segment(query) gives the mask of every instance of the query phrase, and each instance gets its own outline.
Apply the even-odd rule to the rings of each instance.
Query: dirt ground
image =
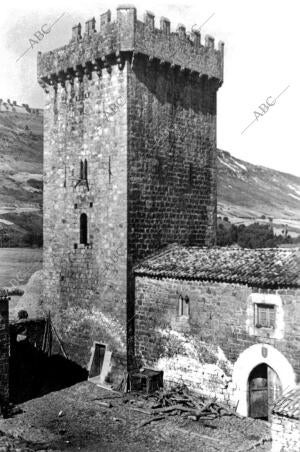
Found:
[[[0,420],[0,452],[9,451],[70,451],[106,452],[163,451],[240,452],[249,450],[258,452],[271,450],[269,424],[261,421],[225,416],[217,420],[206,422],[206,427],[203,423],[189,420],[177,415],[140,427],[142,421],[149,419],[149,415],[133,410],[133,407],[142,407],[143,402],[135,395],[124,395],[101,388],[90,382],[83,382],[69,388],[32,400],[20,405],[22,412],[10,418]],[[112,408],[104,407],[101,403],[111,401]]]

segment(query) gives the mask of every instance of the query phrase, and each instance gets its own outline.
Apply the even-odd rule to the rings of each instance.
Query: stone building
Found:
[[[265,419],[270,418],[270,411],[274,402],[282,393],[300,383],[300,277],[299,250],[289,249],[239,249],[186,247],[181,245],[172,245],[135,265],[135,338],[136,354],[140,364],[164,371],[164,381],[169,382],[183,382],[196,390],[235,406],[241,415]]]
[[[187,246],[212,246],[216,239],[216,113],[217,91],[223,80],[223,42],[215,50],[214,39],[207,35],[203,44],[199,32],[188,33],[182,24],[172,33],[170,20],[160,18],[160,27],[156,29],[154,15],[147,11],[143,21],[138,20],[135,7],[119,6],[116,19],[112,22],[110,10],[100,16],[100,28],[96,31],[95,18],[86,22],[83,35],[79,24],[73,28],[71,41],[61,48],[38,56],[38,79],[46,94],[44,114],[44,304],[49,309],[70,357],[85,366],[89,366],[95,376],[102,365],[116,377],[126,366],[131,367],[134,353],[134,306],[133,265],[150,254],[174,242]]]

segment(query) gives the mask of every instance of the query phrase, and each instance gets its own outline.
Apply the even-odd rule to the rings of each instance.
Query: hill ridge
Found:
[[[14,111],[0,111],[0,247],[3,246],[3,237],[15,234],[22,243],[24,235],[32,234],[40,237],[42,233],[42,198],[43,158],[43,115],[26,106],[26,114]],[[255,221],[269,221],[267,217],[272,217],[275,230],[280,233],[283,227],[287,227],[291,235],[300,235],[300,177],[259,165],[247,162],[232,155],[228,150],[218,149],[217,159],[218,175],[218,215],[228,217],[231,222],[248,224]]]

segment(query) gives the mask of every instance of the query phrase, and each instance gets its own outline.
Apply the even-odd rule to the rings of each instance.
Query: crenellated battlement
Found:
[[[146,11],[143,21],[138,20],[135,6],[124,5],[117,8],[117,17],[115,21],[111,21],[111,14],[110,10],[100,15],[99,31],[96,30],[96,22],[95,17],[85,22],[84,32],[80,23],[72,27],[72,35],[69,44],[55,50],[43,54],[39,51],[38,58],[38,78],[41,85],[64,82],[75,77],[83,77],[84,74],[91,78],[91,72],[96,71],[99,76],[104,68],[108,69],[113,64],[118,64],[121,70],[126,60],[132,61],[132,56],[140,54],[148,57],[149,62],[157,61],[161,64],[169,65],[170,69],[178,69],[210,78],[215,79],[221,84],[223,80],[224,42],[219,42],[217,50],[215,47],[214,38],[210,36],[205,37],[204,43],[201,43],[201,34],[196,31],[187,32],[184,25],[179,24],[175,32],[171,32],[171,22],[166,17],[160,17],[159,28],[155,28],[155,17],[152,12]]]

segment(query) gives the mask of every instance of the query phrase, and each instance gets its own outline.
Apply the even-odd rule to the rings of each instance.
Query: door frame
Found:
[[[253,345],[242,352],[234,365],[232,377],[233,389],[233,400],[237,408],[237,413],[243,416],[248,416],[248,379],[251,372],[257,365],[265,363],[276,372],[280,381],[283,391],[294,388],[296,385],[296,377],[293,368],[285,356],[271,345],[262,343]]]
[[[112,363],[111,362],[112,353],[109,349],[108,344],[103,342],[98,341],[94,341],[92,346],[91,349],[91,354],[89,363],[87,369],[90,375],[91,368],[93,361],[95,350],[97,345],[105,346],[105,350],[104,357],[101,372],[99,376],[93,377],[92,378],[88,377],[89,380],[98,384],[102,384],[104,383],[107,376],[111,370]]]

